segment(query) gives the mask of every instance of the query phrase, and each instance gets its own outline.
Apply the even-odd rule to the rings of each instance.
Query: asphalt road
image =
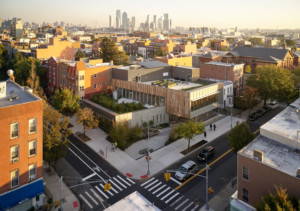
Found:
[[[84,183],[89,183],[89,188],[83,187],[82,189],[78,188],[75,192],[80,200],[82,205],[83,210],[101,210],[125,197],[135,191],[139,192],[157,207],[163,210],[195,210],[201,207],[205,204],[205,197],[206,193],[205,186],[205,178],[197,176],[183,183],[175,179],[174,173],[171,174],[171,180],[165,182],[164,173],[168,170],[176,170],[182,164],[188,160],[193,160],[199,165],[197,169],[204,171],[198,175],[205,176],[204,165],[197,160],[197,156],[204,147],[199,148],[187,156],[145,181],[135,181],[124,176],[104,159],[85,144],[72,135],[70,137],[70,145],[66,157],[66,159],[81,176]],[[214,190],[215,195],[224,188],[237,174],[237,156],[230,149],[227,138],[227,134],[226,133],[208,144],[215,147],[216,151],[214,157],[206,163],[210,165],[209,176],[209,184]],[[269,112],[262,117],[253,122],[248,122],[251,132],[257,131],[259,127],[273,117],[285,107],[280,105],[279,107]],[[104,186],[105,182],[111,183],[112,190],[104,192]]]

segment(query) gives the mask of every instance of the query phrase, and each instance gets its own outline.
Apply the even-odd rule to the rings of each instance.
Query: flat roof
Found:
[[[219,62],[211,61],[207,63],[204,64],[218,65],[221,66],[229,66],[227,67],[232,66],[240,66],[245,64],[239,64],[229,63]]]
[[[205,86],[206,84],[199,83],[195,83],[191,82],[183,81],[176,80],[172,78],[168,78],[170,79],[163,79],[163,81],[169,81],[177,83],[177,84],[173,86],[168,88],[168,89],[179,90],[187,91],[186,89],[200,88],[201,87]],[[161,80],[154,80],[156,81],[152,81],[142,82],[142,84],[153,85],[152,83],[159,81]],[[165,88],[162,86],[161,86],[161,87]],[[156,86],[158,86],[157,84]]]
[[[290,175],[296,177],[297,170],[300,166],[300,150],[290,147],[284,144],[266,137],[259,135],[258,137],[245,147],[238,152],[238,153],[251,159],[257,160],[253,156],[253,150],[258,150],[263,152],[263,156],[262,163],[275,169]]]
[[[41,100],[40,98],[26,91],[26,87],[22,87],[16,83],[8,80],[9,81],[4,81],[0,82],[1,85],[3,82],[6,83],[6,96],[1,98],[0,99],[0,108],[5,107],[16,105],[20,104],[27,103],[39,100]],[[16,98],[12,100],[13,101],[11,101],[7,99],[11,97],[12,97]]]

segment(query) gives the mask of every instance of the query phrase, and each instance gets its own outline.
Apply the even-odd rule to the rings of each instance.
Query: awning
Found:
[[[0,210],[5,210],[13,207],[17,205],[23,201],[31,199],[43,193],[44,193],[44,189],[43,182],[42,178],[40,179],[12,190],[1,195],[0,196]]]

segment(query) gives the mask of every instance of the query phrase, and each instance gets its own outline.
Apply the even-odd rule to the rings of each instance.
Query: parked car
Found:
[[[253,121],[259,118],[260,116],[255,112],[251,114],[250,113],[248,120]]]
[[[278,104],[276,101],[273,101],[268,105],[273,109],[277,108]]]
[[[208,146],[204,148],[202,152],[198,155],[198,159],[202,162],[206,162],[211,158],[213,157],[215,152],[215,148],[212,146]]]
[[[256,112],[256,113],[259,117],[263,116],[266,112],[266,111],[262,109],[258,109]]]
[[[188,161],[182,165],[180,167],[176,172],[175,175],[176,179],[181,180],[179,181],[183,181],[185,180],[189,177],[193,175],[191,174],[195,174],[197,170],[197,166],[195,162],[190,160]]]
[[[272,110],[271,106],[269,105],[267,105],[263,107],[266,112],[270,112],[268,111]]]

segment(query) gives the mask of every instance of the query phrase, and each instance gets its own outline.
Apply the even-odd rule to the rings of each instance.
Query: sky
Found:
[[[43,21],[51,23],[55,21],[63,21],[75,24],[84,24],[92,26],[107,27],[109,20],[109,15],[112,15],[112,25],[115,25],[116,9],[120,9],[122,13],[127,11],[128,17],[136,16],[136,26],[145,21],[149,13],[151,22],[154,15],[157,15],[157,19],[165,13],[169,13],[169,18],[172,19],[172,27],[180,26],[187,27],[204,27],[231,28],[233,27],[253,29],[259,28],[270,29],[287,29],[300,29],[300,0],[201,0],[124,0],[53,0],[49,1],[45,0],[0,0],[0,19],[6,19],[14,17],[19,17],[25,22],[32,22],[42,23]]]

